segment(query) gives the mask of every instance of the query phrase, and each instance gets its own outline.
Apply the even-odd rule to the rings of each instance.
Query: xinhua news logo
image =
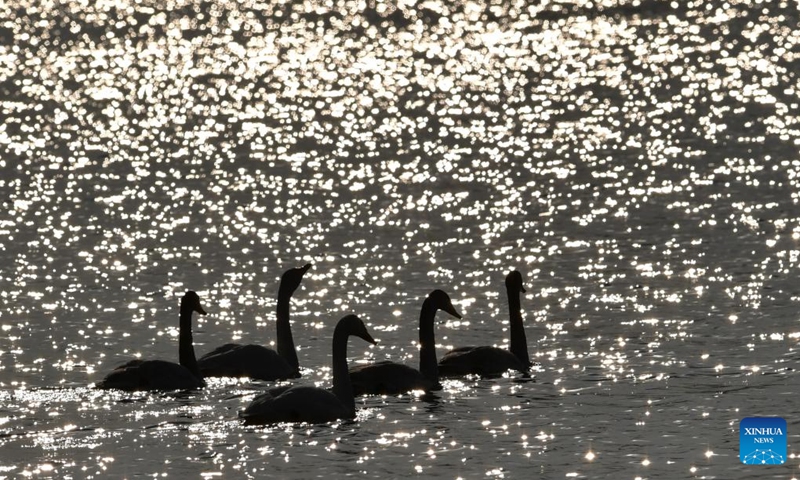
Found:
[[[775,417],[749,417],[741,420],[739,428],[740,436],[740,459],[743,464],[754,465],[779,465],[785,463],[787,456],[787,423],[783,418]]]

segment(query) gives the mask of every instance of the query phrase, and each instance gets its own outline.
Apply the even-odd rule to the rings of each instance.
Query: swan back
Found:
[[[354,416],[354,412],[350,411],[334,394],[327,390],[312,386],[304,385],[296,385],[291,387],[263,393],[254,399],[245,410],[239,414],[246,424],[267,424],[285,422],[323,423]]]
[[[194,375],[186,368],[176,363],[160,360],[133,360],[117,368],[105,377],[96,387],[103,389],[118,389],[128,391],[153,390],[188,390],[201,388],[206,385],[203,379]]]

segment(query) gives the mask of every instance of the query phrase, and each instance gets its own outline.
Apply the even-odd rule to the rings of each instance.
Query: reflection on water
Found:
[[[193,1],[36,2],[15,0],[0,4],[0,293],[0,475],[96,477],[125,474],[186,476],[343,475],[379,476],[597,478],[606,476],[751,478],[755,473],[738,467],[738,420],[746,415],[783,415],[792,423],[797,347],[795,276],[800,258],[798,94],[794,60],[800,44],[797,9],[782,2],[496,2],[258,2]],[[432,397],[360,398],[360,418],[327,426],[242,427],[234,418],[267,383],[213,381],[206,390],[188,395],[98,393],[88,386],[130,357],[177,359],[176,299],[187,289],[197,290],[209,304],[194,336],[199,355],[228,340],[274,345],[274,307],[280,271],[311,261],[315,264],[293,305],[293,328],[305,381],[328,385],[331,324],[346,311],[362,316],[381,343],[350,362],[389,359],[416,365],[418,305],[433,287],[448,290],[465,319],[437,323],[438,355],[455,345],[490,344],[507,347],[507,310],[501,279],[515,267],[530,281],[522,302],[535,379],[456,380]],[[757,471],[757,475],[786,477],[790,467]]]

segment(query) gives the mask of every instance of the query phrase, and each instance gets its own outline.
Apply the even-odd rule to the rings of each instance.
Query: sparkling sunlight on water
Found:
[[[796,448],[800,235],[800,89],[795,61],[800,53],[800,13],[790,2],[550,1],[538,2],[346,1],[8,1],[0,5],[0,477],[100,478],[126,476],[439,478],[789,478],[799,475]],[[350,365],[389,360],[419,367],[418,321],[423,298],[435,288],[447,291],[463,319],[438,313],[435,328],[438,359],[454,347],[479,344],[509,348],[508,305],[502,279],[514,268],[522,273],[527,293],[520,297],[533,375],[445,380],[442,392],[357,397],[357,417],[328,424],[244,426],[236,415],[273,382],[213,378],[197,392],[125,392],[93,388],[110,370],[132,358],[178,360],[178,301],[186,290],[197,290],[209,315],[193,319],[198,357],[230,341],[275,347],[276,295],[283,270],[313,262],[292,300],[292,327],[303,378],[291,382],[331,386],[331,335],[337,319],[355,312],[379,342],[375,347],[354,339],[347,348]],[[789,424],[789,461],[782,467],[745,466],[739,462],[738,424],[746,416],[783,416]]]

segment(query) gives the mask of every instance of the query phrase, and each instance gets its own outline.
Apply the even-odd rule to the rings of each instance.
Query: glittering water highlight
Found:
[[[0,5],[0,313],[0,476],[180,475],[426,477],[654,478],[684,476],[712,478],[790,478],[797,467],[794,441],[797,346],[798,194],[797,55],[800,38],[797,7],[787,2],[456,2],[44,2],[14,1]],[[501,282],[510,269],[522,271],[528,292],[521,300],[535,377],[452,380],[434,397],[362,397],[358,419],[321,426],[243,427],[235,414],[271,383],[213,380],[205,390],[186,394],[98,392],[90,387],[115,366],[134,357],[177,360],[177,300],[187,288],[200,292],[209,315],[196,323],[195,348],[200,355],[229,340],[273,345],[277,281],[283,269],[314,262],[293,303],[292,326],[305,381],[330,385],[330,338],[334,321],[351,311],[365,320],[380,345],[350,353],[352,363],[387,359],[417,365],[417,322],[421,301],[434,287],[448,290],[464,319],[437,322],[437,354],[469,343],[507,346],[507,307]],[[755,470],[738,464],[737,426],[741,417],[779,415],[789,422],[789,460],[784,467]]]

